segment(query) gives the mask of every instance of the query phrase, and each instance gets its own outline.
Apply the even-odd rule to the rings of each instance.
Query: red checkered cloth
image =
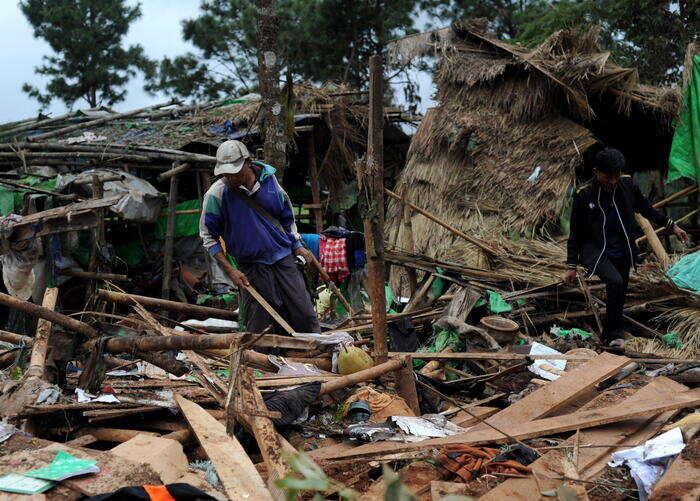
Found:
[[[340,282],[350,275],[347,259],[346,246],[346,238],[336,239],[327,237],[324,235],[320,235],[319,240],[319,247],[320,263],[334,282]]]

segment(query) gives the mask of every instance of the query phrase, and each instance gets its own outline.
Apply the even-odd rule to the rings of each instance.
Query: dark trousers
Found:
[[[600,260],[596,269],[596,274],[606,286],[606,312],[602,335],[602,342],[608,342],[616,338],[621,338],[624,326],[623,315],[623,310],[628,283],[631,264],[629,258],[615,258],[605,255]]]
[[[240,269],[247,277],[251,285],[297,333],[320,333],[320,327],[318,319],[305,285],[304,279],[291,254],[273,264],[252,263],[240,264]],[[273,324],[273,333],[282,334],[286,333],[272,318],[262,306],[247,292],[241,291],[241,300],[246,322],[246,332],[261,333],[268,325]]]

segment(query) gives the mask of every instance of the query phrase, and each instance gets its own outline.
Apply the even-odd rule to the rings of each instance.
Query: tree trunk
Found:
[[[277,52],[277,39],[279,27],[279,20],[276,13],[276,0],[257,0],[260,14],[257,33],[258,47],[258,77],[263,109],[264,139],[264,161],[276,168],[278,180],[282,180],[286,157],[286,143],[283,108],[279,99],[279,56]]]

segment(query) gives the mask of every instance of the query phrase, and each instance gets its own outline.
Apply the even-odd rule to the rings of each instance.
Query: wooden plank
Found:
[[[542,387],[488,419],[487,422],[497,427],[510,425],[514,423],[523,423],[552,415],[566,406],[600,382],[615,374],[631,361],[627,358],[605,353],[599,355],[548,384]],[[473,430],[491,429],[487,426],[483,424],[476,426]]]
[[[514,438],[523,439],[539,437],[599,426],[676,409],[700,405],[700,389],[671,394],[665,394],[663,398],[658,397],[620,404],[602,409],[587,410],[565,415],[541,419],[530,422],[511,422],[504,426],[504,431]],[[383,455],[429,448],[438,448],[452,444],[477,445],[487,443],[509,443],[509,438],[494,430],[487,428],[442,438],[428,440],[416,443],[394,444],[378,442],[361,446],[349,452],[335,457],[334,459],[374,459]]]
[[[537,475],[539,486],[533,478],[519,479],[509,479],[480,498],[480,501],[498,501],[502,499],[525,500],[538,499],[540,489],[556,488],[561,482],[548,479],[564,476],[563,465],[567,454],[565,449],[550,450],[530,465]],[[631,439],[634,433],[646,427],[652,427],[659,417],[665,422],[677,411],[668,411],[651,419],[645,418],[632,419],[582,432],[579,439],[580,444],[590,445],[639,444],[638,438]],[[598,475],[615,449],[610,447],[581,448],[579,452],[578,465],[582,478],[592,478]],[[663,377],[654,379],[647,385],[625,400],[628,404],[648,398],[662,397],[669,392],[682,391],[687,388]],[[585,406],[589,408],[597,407],[608,400],[608,396],[604,393]],[[574,445],[574,436],[560,445],[569,446]],[[623,395],[619,400],[625,399]]]
[[[697,460],[700,455],[700,440],[691,440],[686,448],[673,462],[669,468],[655,486],[649,501],[695,501],[700,499],[700,462]]]
[[[276,481],[291,473],[291,468],[282,459],[283,444],[270,418],[258,415],[251,415],[250,420],[253,433],[267,467],[268,475],[267,485],[273,498],[277,500],[283,500],[285,496],[281,489],[275,485]],[[261,394],[256,385],[251,371],[246,368],[239,371],[241,399],[244,408],[267,410]]]
[[[230,437],[226,434],[225,427],[198,405],[178,395],[174,395],[176,401],[205,451],[216,468],[217,474],[228,496],[232,499],[271,500],[273,499],[252,462],[241,445],[234,437]]]

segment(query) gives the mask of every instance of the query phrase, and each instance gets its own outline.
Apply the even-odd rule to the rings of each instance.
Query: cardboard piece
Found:
[[[110,453],[128,460],[136,460],[150,465],[159,475],[164,484],[173,483],[186,473],[188,462],[181,444],[175,440],[139,434],[129,440],[113,448]]]

